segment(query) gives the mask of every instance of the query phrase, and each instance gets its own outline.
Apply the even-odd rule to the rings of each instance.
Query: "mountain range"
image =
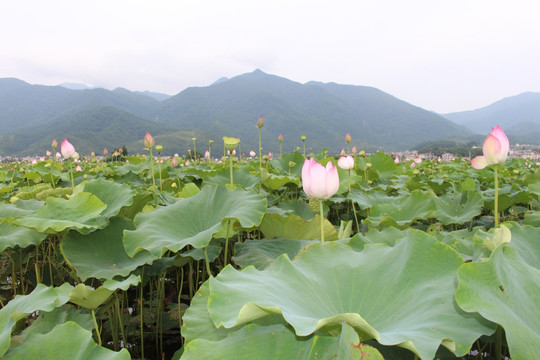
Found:
[[[203,152],[208,146],[208,140],[214,140],[217,155],[223,149],[221,140],[223,136],[240,137],[243,152],[258,149],[258,130],[255,125],[260,114],[266,121],[262,133],[263,152],[279,151],[278,134],[284,134],[283,151],[291,151],[302,145],[301,136],[306,136],[306,147],[318,151],[324,147],[334,154],[345,147],[344,135],[349,132],[353,139],[351,144],[365,150],[404,150],[427,140],[481,141],[489,131],[482,128],[482,136],[474,135],[475,128],[467,128],[474,122],[466,117],[476,112],[440,115],[410,104],[373,87],[314,82],[303,84],[257,70],[231,78],[222,78],[207,87],[190,87],[173,96],[150,92],[134,92],[121,88],[110,90],[67,84],[60,86],[31,85],[21,80],[10,78],[0,79],[0,155],[31,155],[42,154],[49,149],[52,139],[68,139],[81,154],[100,153],[104,147],[110,148],[126,145],[129,153],[142,152],[144,134],[148,130],[164,148],[163,154],[184,153],[193,146],[192,138],[197,138],[197,150]],[[511,126],[517,136],[531,127],[516,123]],[[529,118],[534,125],[536,120]]]

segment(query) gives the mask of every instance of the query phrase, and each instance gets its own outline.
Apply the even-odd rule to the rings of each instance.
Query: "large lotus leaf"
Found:
[[[0,221],[11,222],[17,218],[24,217],[32,215],[40,208],[44,205],[44,202],[33,199],[29,200],[17,200],[14,204],[0,203]]]
[[[284,186],[289,183],[293,183],[294,184],[299,185],[300,181],[300,178],[291,176],[279,175],[270,174],[268,178],[264,180],[263,185],[272,190],[278,189]]]
[[[282,324],[264,326],[255,324],[250,324],[232,333],[225,339],[218,341],[210,341],[202,339],[194,340],[186,345],[181,360],[210,359],[222,360],[283,359],[313,360],[318,359],[334,359],[351,360],[367,358],[375,360],[383,360],[382,355],[374,348],[360,342],[357,334],[351,326],[344,324],[340,336],[316,335],[304,337],[297,337],[291,329]]]
[[[76,189],[75,192],[82,191],[93,194],[108,206],[101,215],[108,219],[119,214],[121,208],[123,207],[132,205],[135,193],[129,185],[119,183],[100,178],[81,183]]]
[[[440,197],[434,197],[436,207],[435,214],[436,218],[445,225],[454,224],[462,224],[468,221],[472,221],[474,217],[480,215],[483,209],[484,201],[481,195],[476,192],[468,191],[461,191],[463,192],[446,194]]]
[[[377,152],[376,154],[370,155],[367,159],[368,162],[372,164],[371,170],[376,170],[381,178],[386,178],[391,177],[395,174],[397,167],[394,161],[394,158],[387,154],[382,152]]]
[[[381,225],[392,226],[403,228],[419,219],[426,219],[432,217],[436,208],[431,196],[418,190],[416,190],[401,198],[395,200],[391,202],[377,203],[372,206],[370,216],[365,222],[375,226]]]
[[[278,214],[266,214],[259,228],[266,238],[270,239],[275,238],[300,239],[305,240],[321,239],[320,215],[316,215],[312,220],[305,220],[298,216],[294,215],[282,216]],[[326,219],[324,219],[323,225],[325,236],[325,240],[338,240],[338,233],[332,224]]]
[[[302,169],[304,162],[304,156],[297,152],[284,153],[279,159],[274,159],[269,162],[272,167],[278,171],[283,174],[290,174],[292,176],[300,177]],[[292,167],[289,165],[293,165]]]
[[[304,201],[289,200],[285,200],[278,203],[276,207],[283,210],[288,214],[293,214],[301,217],[306,220],[310,220],[314,218],[315,214],[310,208],[308,203]]]
[[[221,186],[216,187],[206,186],[196,195],[186,199],[182,199],[174,204],[158,208],[149,214],[141,213],[135,219],[136,231],[124,230],[124,245],[129,256],[133,256],[140,251],[147,250],[157,259],[168,250],[177,251],[189,244],[196,248],[206,247],[212,238],[222,227],[227,225],[229,219],[245,228],[249,228],[259,225],[261,221],[267,206],[267,201],[262,195],[240,189],[229,190]]]
[[[62,286],[55,288],[46,286],[42,284],[38,284],[34,290],[29,295],[18,295],[0,310],[0,355],[5,354],[9,347],[12,329],[17,321],[36,311],[51,311],[55,308],[61,306],[69,301],[69,292],[74,288],[66,282]]]
[[[91,277],[102,279],[111,279],[116,276],[126,276],[132,271],[138,267],[145,264],[151,264],[154,258],[151,254],[146,251],[139,252],[132,257],[128,256],[123,244],[123,231],[136,229],[132,221],[124,218],[112,218],[110,224],[105,228],[91,233],[87,235],[82,235],[76,232],[71,232],[65,236],[60,244],[61,250],[65,257],[74,268],[79,276],[83,281]]]
[[[527,264],[540,270],[540,228],[526,225],[522,226],[515,222],[505,222],[504,224],[511,232],[511,240],[510,245],[515,248],[520,256]]]
[[[235,186],[240,186],[245,189],[253,189],[259,182],[259,176],[253,175],[246,169],[239,169],[235,167],[233,170],[233,182]],[[218,172],[215,176],[206,178],[203,183],[203,186],[211,185],[213,186],[230,184],[230,171],[229,167],[225,167]]]
[[[2,252],[7,248],[13,248],[17,247],[24,248],[31,245],[37,245],[41,243],[47,236],[47,234],[41,233],[35,230],[23,227],[12,225],[8,223],[0,222],[0,252]]]
[[[483,317],[499,324],[504,328],[509,349],[512,359],[533,359],[538,357],[540,333],[540,313],[537,308],[540,301],[540,270],[526,263],[521,257],[516,249],[510,245],[503,245],[494,250],[487,262],[473,262],[462,265],[458,271],[458,287],[455,295],[458,305],[466,311],[480,313]]]
[[[98,222],[100,216],[107,206],[99,199],[96,196],[89,193],[82,192],[71,196],[68,200],[60,198],[48,197],[44,206],[25,216],[14,220],[14,224],[34,229],[40,232],[55,234],[71,228],[76,229],[82,233],[88,233],[104,225]]]
[[[99,346],[93,341],[91,332],[79,326],[77,323],[71,321],[56,326],[53,330],[46,334],[33,334],[29,335],[25,342],[6,354],[4,359],[9,360],[44,359],[67,360],[126,360],[131,359],[129,352],[124,348],[119,353]]]
[[[455,231],[445,231],[437,232],[434,236],[440,241],[450,246],[456,250],[465,260],[471,260],[475,259],[475,254],[478,254],[475,251],[475,243],[474,236],[478,228],[473,229],[475,230],[469,231],[468,229],[464,229]]]
[[[94,310],[102,304],[118,289],[126,290],[133,285],[137,285],[140,281],[140,276],[132,275],[123,281],[109,280],[105,281],[102,286],[99,286],[96,290],[82,283],[78,284],[70,293],[69,301],[80,306],[90,310]]]
[[[396,198],[388,196],[385,192],[376,190],[369,192],[362,191],[357,189],[353,189],[348,195],[348,198],[355,202],[359,207],[362,210],[370,208],[375,204],[379,204],[384,202],[388,202],[397,200]]]
[[[242,268],[252,265],[259,269],[264,269],[282,254],[287,254],[289,258],[293,258],[304,248],[312,244],[320,242],[319,240],[311,240],[283,239],[276,238],[269,240],[247,240],[243,242],[239,242],[235,244],[235,254],[233,257],[233,261]]]
[[[533,226],[540,227],[540,211],[533,211],[526,214],[525,214],[523,222],[524,224]]]
[[[334,332],[342,320],[354,327],[359,334],[362,341],[373,339],[384,345],[397,345],[410,349],[422,358],[432,359],[441,343],[455,352],[458,357],[466,354],[475,340],[483,334],[491,334],[494,330],[494,325],[481,317],[465,313],[455,303],[456,271],[464,260],[451,248],[433,239],[416,239],[412,236],[396,243],[394,247],[381,244],[370,245],[360,252],[356,252],[349,246],[333,242],[323,246],[316,244],[309,247],[292,261],[284,254],[262,272],[250,266],[240,272],[228,265],[216,278],[210,278],[209,311],[215,326],[232,327],[272,313],[281,313],[286,321],[295,329],[297,335],[306,336],[317,331]]]
[[[300,337],[295,336],[294,331],[288,326],[280,315],[275,314],[229,329],[221,327],[215,328],[207,308],[209,292],[208,281],[199,288],[193,299],[191,306],[187,309],[183,317],[182,333],[186,343],[185,351],[181,359],[307,359],[361,359],[361,352],[375,359],[382,358],[376,350],[364,344],[360,344],[358,336],[353,328],[343,323],[339,337],[323,335]]]
[[[427,238],[430,242],[432,239],[430,235],[421,231],[413,229],[408,229],[402,230],[393,227],[389,227],[381,230],[373,229],[369,230],[366,234],[359,233],[355,235],[350,239],[349,244],[354,250],[359,251],[363,249],[367,245],[381,243],[390,246],[394,246],[397,241],[410,237],[416,239],[422,239]]]
[[[539,183],[537,179],[537,182],[532,183],[528,185],[528,188],[530,192],[540,196],[540,181]]]

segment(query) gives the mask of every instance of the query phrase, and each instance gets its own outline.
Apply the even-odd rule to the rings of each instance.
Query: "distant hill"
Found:
[[[41,154],[49,148],[52,138],[71,137],[70,141],[82,152],[101,150],[103,146],[130,144],[135,151],[147,130],[166,145],[164,152],[185,152],[192,146],[191,137],[197,137],[198,151],[206,150],[209,138],[215,141],[214,149],[222,149],[221,137],[232,136],[241,138],[243,152],[258,149],[258,132],[255,124],[261,113],[267,122],[262,130],[264,152],[279,150],[278,134],[284,135],[283,151],[291,151],[302,145],[301,135],[307,136],[306,147],[318,151],[325,147],[335,154],[345,147],[344,136],[349,131],[353,139],[351,145],[368,151],[406,149],[423,141],[449,139],[460,139],[471,135],[470,131],[441,116],[405,102],[375,88],[331,83],[310,82],[303,84],[256,70],[229,79],[223,78],[206,87],[192,87],[161,101],[148,95],[119,88],[112,91],[101,89],[72,90],[61,86],[31,85],[18,79],[0,79],[0,154]]]
[[[425,140],[465,136],[471,132],[438,115],[407,103],[377,89],[369,87],[311,82],[302,84],[258,70],[215,83],[211,86],[189,88],[163,102],[159,114],[159,123],[188,129],[199,128],[211,129],[214,133],[239,137],[248,148],[257,149],[257,131],[255,125],[260,113],[266,119],[263,131],[263,147],[265,151],[276,151],[279,145],[277,138],[281,132],[284,137],[284,147],[288,152],[303,144],[299,138],[306,134],[306,144],[318,152],[323,146],[335,153],[345,146],[344,137],[348,131],[359,149],[404,149]]]
[[[442,116],[475,132],[483,134],[488,134],[492,128],[498,125],[506,132],[511,133],[516,136],[523,136],[530,137],[530,125],[536,125],[540,124],[540,93],[531,92],[527,92],[514,96],[505,98],[490,105],[476,110],[443,114]]]

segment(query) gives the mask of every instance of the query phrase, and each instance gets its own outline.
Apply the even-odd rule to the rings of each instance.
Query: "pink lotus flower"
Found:
[[[420,164],[422,162],[422,158],[418,157],[414,158],[413,160],[416,164]]]
[[[399,157],[397,155],[396,158],[394,160],[395,164],[398,164],[400,161]]]
[[[208,160],[210,157],[210,152],[207,150],[206,149],[204,156],[204,158]]]
[[[318,163],[313,158],[305,160],[302,170],[302,176],[303,188],[305,192],[310,198],[327,199],[334,195],[337,191],[339,187],[339,177],[336,165],[333,166],[331,161],[327,163],[326,167],[325,167]]]
[[[251,157],[255,157],[256,155],[256,154],[252,149],[249,154],[250,154]]]
[[[175,167],[179,165],[177,158],[174,155],[171,161],[171,167]]]
[[[341,157],[338,161],[338,166],[344,170],[350,170],[354,168],[354,158],[350,155],[345,156],[347,157]]]
[[[46,156],[50,156],[51,154],[51,152],[47,150],[46,152]]]
[[[509,142],[507,137],[501,128],[497,125],[487,137],[484,142],[483,147],[483,156],[478,156],[471,160],[471,167],[478,169],[482,169],[489,165],[498,164],[503,163],[507,158],[509,150]]]
[[[273,156],[272,152],[269,152],[267,158],[269,159],[267,160],[272,160]]]
[[[67,159],[69,158],[73,158],[76,152],[72,144],[67,141],[67,139],[64,139],[61,144],[61,153],[63,157]]]
[[[75,171],[82,171],[82,169],[80,165],[77,165],[75,169]]]

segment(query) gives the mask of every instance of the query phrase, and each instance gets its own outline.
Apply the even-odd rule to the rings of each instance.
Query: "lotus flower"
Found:
[[[483,147],[483,156],[478,156],[471,160],[471,167],[478,169],[482,169],[489,165],[498,164],[503,163],[507,158],[509,150],[509,142],[507,137],[501,128],[497,125],[487,137],[484,142]]]
[[[354,168],[354,158],[350,155],[345,156],[347,157],[341,157],[338,161],[338,166],[344,170],[350,170]]]
[[[61,144],[61,153],[63,157],[67,159],[69,158],[73,158],[76,153],[74,148],[72,144],[67,141],[67,139],[64,139]]]
[[[80,165],[77,165],[75,169],[75,171],[79,171],[78,172],[82,171],[82,169]]]
[[[251,157],[255,157],[256,155],[256,154],[252,149],[249,154],[250,154]]]
[[[327,199],[334,195],[337,191],[339,187],[339,177],[336,165],[333,166],[331,161],[327,163],[326,167],[325,167],[318,163],[313,158],[305,160],[302,170],[302,175],[303,189],[310,198]]]

